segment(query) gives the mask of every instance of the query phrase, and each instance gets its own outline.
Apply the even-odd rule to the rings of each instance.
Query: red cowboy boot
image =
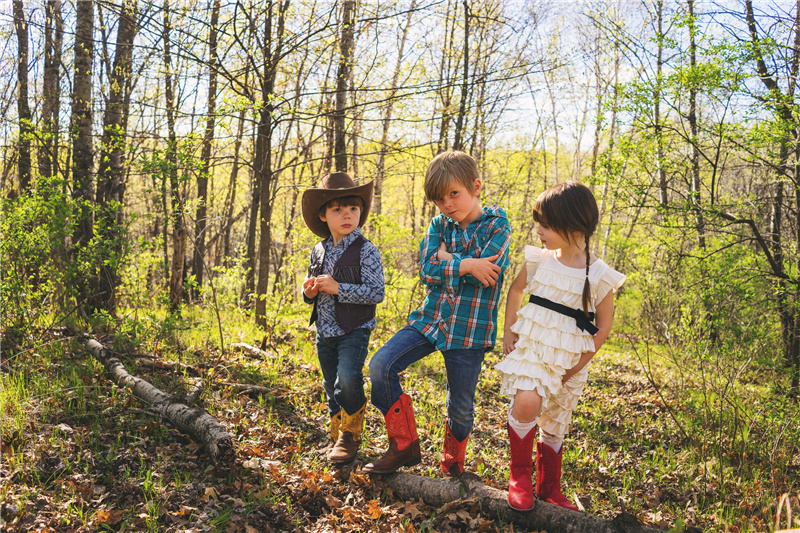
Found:
[[[378,459],[364,466],[363,471],[372,474],[384,474],[393,472],[402,466],[412,466],[421,463],[421,456],[419,439],[417,433],[412,404],[409,396],[402,394],[385,415],[385,420],[389,442],[389,449]]]
[[[463,441],[459,442],[453,434],[447,422],[445,424],[446,430],[443,448],[443,458],[441,461],[441,466],[444,472],[454,477],[458,477],[463,473],[467,443],[469,439],[469,434]]]
[[[523,511],[528,511],[533,508],[534,502],[532,476],[533,472],[533,444],[536,434],[536,425],[521,439],[513,428],[508,424],[508,430],[510,445],[511,462],[510,466],[508,500],[509,506],[516,510]]]
[[[560,450],[558,454],[549,446],[542,442],[537,442],[537,471],[536,494],[539,498],[556,505],[571,510],[578,511],[578,508],[569,501],[561,492],[560,484],[562,473],[562,455]]]

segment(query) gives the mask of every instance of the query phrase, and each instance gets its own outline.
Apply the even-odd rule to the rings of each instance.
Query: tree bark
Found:
[[[13,0],[13,7],[14,22],[18,44],[17,79],[19,92],[18,97],[18,112],[19,128],[18,151],[18,179],[21,192],[30,189],[31,169],[31,155],[32,119],[28,101],[28,27],[24,11],[22,0]]]
[[[664,168],[663,127],[661,120],[660,105],[662,85],[663,50],[665,37],[663,31],[663,0],[657,0],[656,4],[657,16],[657,33],[656,37],[657,43],[656,74],[655,86],[653,91],[654,113],[654,133],[656,137],[656,165],[657,167],[661,206],[666,207],[668,203],[668,185],[666,172]]]
[[[76,4],[76,18],[71,128],[72,154],[72,198],[76,205],[76,220],[73,234],[71,256],[73,261],[77,263],[79,251],[87,247],[93,237],[93,227],[92,206],[93,202],[92,183],[93,152],[92,147],[92,64],[94,48],[94,1],[83,1]],[[85,274],[77,273],[76,286],[79,300],[79,306],[83,308],[89,295],[89,284]]]
[[[165,93],[168,134],[167,161],[172,202],[173,220],[173,245],[172,264],[169,287],[170,297],[170,306],[172,311],[177,310],[183,301],[183,285],[186,242],[186,228],[183,201],[178,179],[177,156],[177,137],[175,129],[175,101],[173,79],[171,70],[170,29],[171,25],[169,0],[164,0],[163,56],[165,71]]]
[[[416,8],[416,0],[413,0],[406,16],[406,23],[403,30],[398,52],[397,61],[393,72],[392,83],[382,122],[382,133],[377,163],[374,188],[374,194],[372,206],[372,212],[377,215],[382,215],[382,210],[383,183],[385,176],[385,161],[388,150],[388,135],[391,124],[394,106],[394,100],[397,93],[399,78],[407,37],[411,22],[412,16]]]
[[[97,293],[95,307],[114,313],[116,307],[116,290],[121,281],[118,271],[124,248],[122,241],[123,210],[125,186],[125,149],[126,141],[128,92],[131,88],[133,42],[137,29],[136,21],[138,6],[137,0],[124,0],[119,18],[113,67],[109,75],[109,93],[104,116],[101,152],[97,178],[96,205],[102,208],[98,217],[98,230],[102,243],[101,256],[98,264]]]
[[[210,173],[210,163],[215,123],[217,83],[217,30],[220,8],[220,0],[213,0],[213,4],[209,32],[209,73],[208,106],[206,122],[206,129],[202,147],[201,160],[202,167],[197,177],[197,198],[198,202],[195,225],[194,253],[192,266],[198,288],[202,287],[204,279],[205,251],[207,215],[208,181]]]
[[[562,533],[656,533],[662,530],[652,528],[642,525],[631,515],[623,512],[611,520],[606,520],[584,513],[568,510],[536,499],[532,511],[523,512],[512,510],[508,505],[508,492],[484,485],[474,474],[466,473],[458,480],[438,479],[403,473],[396,473],[381,477],[383,481],[394,490],[395,497],[401,500],[409,500],[420,497],[426,505],[438,508],[446,504],[460,500],[476,500],[485,516],[499,517],[503,522],[512,522],[517,526],[532,531],[558,531]]]
[[[272,139],[274,126],[272,116],[275,106],[272,96],[275,88],[278,64],[282,56],[282,52],[286,13],[289,7],[289,1],[279,3],[276,35],[272,36],[272,5],[270,5],[266,24],[266,35],[262,50],[264,61],[264,73],[261,81],[263,107],[259,115],[259,136],[257,144],[256,163],[257,182],[260,183],[259,200],[261,208],[258,273],[258,279],[256,288],[255,323],[263,328],[266,324],[266,297],[268,288],[272,239],[271,234],[271,220],[273,208],[273,196],[272,191],[276,177],[273,173],[272,162]]]
[[[454,5],[448,0],[445,16],[444,41],[442,48],[442,58],[439,67],[439,76],[437,82],[437,92],[441,102],[441,119],[439,127],[439,135],[434,156],[448,149],[449,145],[448,131],[451,118],[451,109],[453,94],[453,82],[456,74],[451,72],[451,68],[458,68],[452,66],[455,55],[449,52],[454,46],[457,10],[457,4]],[[453,17],[451,22],[451,8]]]
[[[692,203],[695,207],[695,224],[698,235],[698,244],[701,249],[705,249],[706,245],[705,234],[705,225],[702,211],[700,207],[701,195],[701,186],[699,160],[700,156],[696,108],[698,91],[696,82],[689,80],[689,107],[688,119],[690,130],[692,147],[691,164],[691,193]],[[695,39],[696,27],[694,8],[694,0],[688,0],[689,20],[689,33],[690,71],[695,72],[697,67],[696,56],[696,43]]]
[[[343,0],[343,16],[340,41],[340,57],[337,75],[335,109],[333,117],[334,139],[334,160],[336,172],[347,172],[348,168],[347,161],[347,155],[345,121],[345,111],[347,104],[347,83],[351,75],[354,53],[354,42],[355,10],[356,4],[355,0]]]
[[[60,0],[48,0],[45,6],[45,42],[44,75],[42,93],[42,152],[38,158],[40,174],[46,178],[58,173],[59,169],[58,156],[59,147],[58,138],[60,87],[60,66],[62,53],[63,31],[63,22]]]
[[[463,59],[464,63],[460,102],[455,128],[455,137],[453,145],[453,150],[463,150],[463,133],[466,110],[466,105],[468,97],[469,83],[469,36],[470,28],[469,24],[470,16],[470,9],[468,1],[463,0],[464,12],[464,40]]]
[[[235,447],[230,436],[214,417],[203,410],[189,407],[140,378],[130,374],[119,359],[115,357],[98,342],[93,339],[88,339],[83,343],[86,350],[102,364],[114,383],[124,390],[129,390],[146,404],[155,412],[169,420],[180,431],[187,434],[196,442],[202,445],[213,461],[218,464],[231,464],[235,457]]]

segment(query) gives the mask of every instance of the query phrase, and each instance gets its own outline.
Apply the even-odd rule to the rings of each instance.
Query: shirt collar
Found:
[[[461,231],[465,231],[470,228],[474,224],[478,224],[483,218],[487,216],[487,208],[483,206],[481,215],[477,218],[468,224],[467,228],[461,229],[461,226],[450,217],[443,215],[445,219],[451,224]]]
[[[329,236],[326,243],[334,247],[341,247],[345,248],[351,244],[356,238],[362,234],[360,226],[354,230],[354,231],[342,238],[338,245],[334,245],[332,236]]]

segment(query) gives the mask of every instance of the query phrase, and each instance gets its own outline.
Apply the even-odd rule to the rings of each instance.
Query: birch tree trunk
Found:
[[[129,373],[120,360],[109,353],[100,343],[93,339],[87,339],[83,346],[103,365],[110,378],[123,390],[129,390],[152,410],[167,419],[180,431],[187,434],[196,442],[203,445],[204,449],[216,464],[229,464],[235,459],[235,448],[231,437],[215,418],[202,409],[189,407],[178,400],[158,389],[148,382]]]

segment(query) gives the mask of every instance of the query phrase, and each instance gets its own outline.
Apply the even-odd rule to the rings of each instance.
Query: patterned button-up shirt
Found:
[[[337,300],[343,303],[368,304],[377,304],[383,301],[385,292],[384,276],[380,253],[375,245],[365,240],[361,250],[361,259],[360,263],[362,284],[339,283],[338,296],[320,292],[317,297],[317,319],[316,324],[318,333],[324,337],[333,337],[346,334],[336,322],[335,304]],[[360,227],[344,237],[338,244],[334,245],[332,236],[324,240],[325,251],[322,274],[332,275],[333,267],[340,258],[346,249],[356,238],[362,234]],[[358,327],[372,330],[377,326],[374,318]],[[304,294],[304,302],[313,304],[314,299],[309,299]]]
[[[509,264],[510,225],[504,211],[497,206],[483,207],[483,214],[464,229],[450,218],[440,214],[432,220],[420,245],[421,280],[428,287],[423,306],[409,315],[409,324],[421,333],[441,351],[453,349],[492,349],[496,341],[497,311],[505,271]],[[477,279],[470,274],[459,276],[461,259],[488,257],[500,254],[495,262],[502,270],[495,286],[484,287]],[[447,251],[453,255],[453,260],[440,261],[436,258],[441,242],[446,243]]]

